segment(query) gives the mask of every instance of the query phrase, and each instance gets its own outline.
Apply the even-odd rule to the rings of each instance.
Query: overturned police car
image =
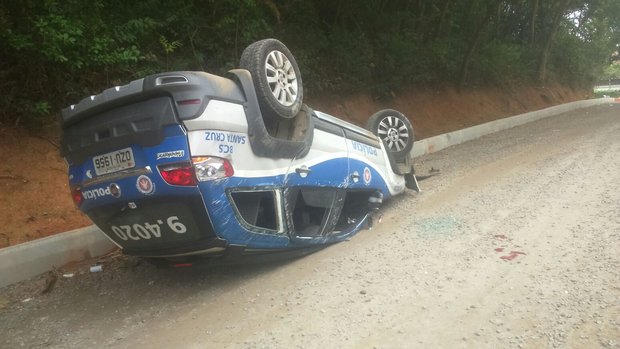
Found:
[[[152,75],[86,98],[62,111],[61,151],[69,166],[69,182],[74,203],[126,254],[175,262],[196,260],[206,257],[229,257],[304,249],[342,241],[367,226],[371,209],[392,196],[402,193],[406,187],[418,189],[409,153],[415,139],[411,125],[404,115],[394,110],[383,110],[370,117],[367,130],[310,108],[303,103],[302,79],[295,59],[282,43],[272,38],[253,43],[243,51],[239,69],[231,70],[226,78],[202,72],[180,71]]]

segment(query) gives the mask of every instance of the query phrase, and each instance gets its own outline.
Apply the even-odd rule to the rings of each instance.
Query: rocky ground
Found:
[[[620,348],[620,108],[620,104],[575,111],[488,136],[415,160],[420,175],[435,175],[421,182],[424,192],[397,197],[384,207],[381,222],[349,240],[299,259],[266,264],[181,270],[160,270],[138,260],[114,254],[100,259],[103,271],[90,273],[89,264],[68,266],[46,276],[0,290],[0,347],[61,348],[106,347],[115,348],[319,348]]]

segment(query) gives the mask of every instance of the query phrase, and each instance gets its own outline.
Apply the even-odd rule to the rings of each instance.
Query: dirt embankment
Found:
[[[516,87],[510,90],[493,87],[486,87],[474,88],[459,92],[453,86],[429,88],[415,88],[399,93],[392,94],[392,98],[384,100],[375,100],[367,94],[361,94],[333,97],[329,98],[325,97],[317,98],[308,102],[312,107],[360,125],[365,125],[366,120],[375,112],[380,109],[387,108],[396,109],[402,112],[410,119],[415,130],[416,139],[421,139],[494,120],[505,117],[542,109],[555,105],[592,97],[592,92],[587,90],[576,90],[556,84],[544,87]]]
[[[36,136],[23,131],[0,126],[0,217],[0,248],[24,242],[89,225],[90,221],[75,208],[72,202],[67,183],[66,166],[57,149],[58,135]],[[388,108],[398,109],[409,117],[415,129],[417,139],[424,138],[505,117],[589,97],[592,93],[582,90],[575,90],[557,85],[542,87],[527,87],[502,90],[495,88],[478,88],[460,92],[452,87],[413,89],[393,95],[391,99],[376,101],[367,94],[360,94],[344,96],[327,96],[308,99],[308,104],[317,109],[363,126],[369,116],[379,109]]]

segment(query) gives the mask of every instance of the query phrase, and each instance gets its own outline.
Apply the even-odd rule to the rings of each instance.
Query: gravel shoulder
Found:
[[[299,259],[275,263],[190,270],[160,270],[134,259],[112,254],[102,260],[103,272],[89,273],[87,266],[71,266],[54,274],[0,289],[0,347],[96,348],[202,348],[206,347],[273,348],[401,348],[412,347],[447,348],[465,347],[544,348],[620,348],[620,136],[620,104],[578,110],[494,134],[415,160],[420,175],[439,169],[439,173],[421,182],[423,192],[396,198],[383,207],[381,223],[347,241]],[[49,292],[40,294],[49,280],[56,280]],[[73,278],[62,278],[64,272],[74,272]]]

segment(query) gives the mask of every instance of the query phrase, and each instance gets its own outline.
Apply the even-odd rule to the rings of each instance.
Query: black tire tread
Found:
[[[261,112],[266,120],[276,120],[280,118],[290,119],[295,117],[301,108],[303,101],[303,87],[301,75],[295,59],[291,53],[285,45],[276,39],[265,39],[256,42],[248,46],[243,52],[239,64],[240,68],[248,70],[251,73],[258,98]],[[298,97],[296,102],[291,106],[287,107],[280,104],[273,96],[264,74],[264,64],[267,54],[273,50],[278,50],[285,54],[295,69],[298,81]]]

